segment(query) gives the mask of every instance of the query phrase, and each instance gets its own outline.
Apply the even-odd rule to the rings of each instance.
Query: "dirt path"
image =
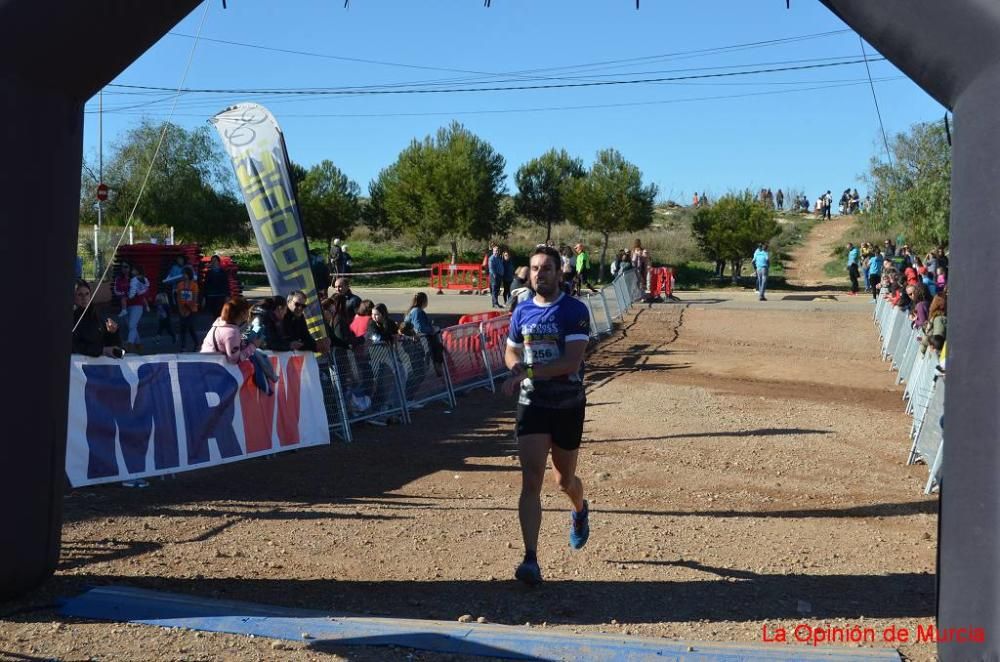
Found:
[[[828,221],[816,222],[802,244],[794,248],[791,253],[791,263],[786,266],[787,280],[789,284],[806,287],[814,287],[824,285],[843,285],[848,283],[846,272],[842,275],[832,277],[825,274],[824,265],[832,259],[831,252],[854,223],[855,216],[837,216]]]
[[[521,552],[517,519],[518,467],[512,435],[513,402],[480,390],[464,396],[452,414],[432,405],[415,413],[413,425],[359,429],[357,441],[184,474],[137,491],[114,486],[75,490],[66,498],[63,555],[56,577],[28,599],[5,605],[0,620],[0,659],[9,654],[61,659],[316,660],[338,654],[355,661],[461,659],[399,649],[339,649],[234,636],[61,618],[50,606],[61,596],[74,595],[90,585],[116,584],[325,611],[453,621],[466,614],[496,623],[579,631],[760,644],[762,627],[793,629],[797,623],[839,627],[925,626],[933,620],[937,499],[921,495],[927,467],[905,465],[909,421],[892,375],[879,359],[869,311],[816,311],[809,302],[783,309],[731,310],[708,304],[643,307],[589,359],[587,421],[579,468],[591,503],[593,532],[586,550],[573,553],[566,544],[568,514],[564,496],[547,484],[539,555],[547,583],[530,591],[510,579]],[[933,646],[913,643],[903,649],[911,660],[932,660]]]

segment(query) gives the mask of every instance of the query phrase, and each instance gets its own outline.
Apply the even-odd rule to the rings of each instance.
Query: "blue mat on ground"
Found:
[[[314,647],[359,645],[372,646],[396,646],[436,652],[526,660],[590,660],[604,662],[682,661],[686,662],[805,661],[826,660],[840,662],[899,662],[900,658],[894,649],[818,648],[760,644],[695,643],[623,636],[584,634],[579,635],[509,626],[342,615],[232,601],[217,600],[127,587],[94,588],[65,602],[59,611],[66,616],[246,635],[304,642]]]

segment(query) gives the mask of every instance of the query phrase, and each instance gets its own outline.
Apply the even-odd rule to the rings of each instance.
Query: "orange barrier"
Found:
[[[458,324],[464,324],[476,322],[483,322],[508,313],[504,311],[493,310],[474,314],[462,315],[458,320]]]
[[[672,298],[672,294],[674,282],[674,277],[672,269],[668,267],[660,267],[651,269],[649,273],[650,283],[650,293],[653,298],[658,298],[662,295],[666,299]]]
[[[481,293],[489,288],[488,278],[481,264],[463,264],[437,263],[432,265],[429,287],[437,290],[437,294],[442,294],[444,289],[457,290],[464,292]]]

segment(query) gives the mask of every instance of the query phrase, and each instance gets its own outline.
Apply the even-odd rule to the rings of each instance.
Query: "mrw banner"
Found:
[[[244,103],[228,108],[211,119],[233,164],[245,201],[271,287],[275,293],[287,297],[291,291],[300,290],[307,295],[306,319],[311,335],[318,340],[327,336],[313,277],[299,210],[289,170],[284,138],[279,126],[270,112],[258,104]]]
[[[331,443],[316,357],[311,353],[284,352],[268,355],[279,378],[272,396],[265,395],[254,383],[252,362],[230,364],[221,355],[197,354],[135,356],[120,360],[71,355],[66,473],[74,487],[187,471],[300,448]]]

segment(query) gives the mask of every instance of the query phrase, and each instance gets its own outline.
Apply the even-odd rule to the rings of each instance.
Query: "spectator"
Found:
[[[777,210],[782,211],[784,204],[784,195],[783,190],[779,189],[775,195],[775,199],[777,207]]]
[[[925,351],[931,337],[938,336],[945,339],[947,328],[947,296],[943,292],[934,297],[930,304],[928,311],[928,318],[922,329],[923,335],[920,339],[922,347],[922,351]]]
[[[515,276],[512,282],[511,298],[508,302],[509,313],[513,313],[517,305],[529,299],[534,297],[534,291],[531,289],[529,279],[529,267],[521,266],[515,272]]]
[[[385,304],[380,303],[373,306],[365,336],[370,342],[377,343],[384,342],[389,343],[394,342],[399,334],[399,327],[389,314]]]
[[[76,255],[74,265],[74,278],[81,281],[83,273],[83,260],[80,255]]]
[[[182,255],[178,255],[165,276],[162,281],[163,287],[163,291],[167,293],[169,300],[169,304],[176,307],[175,290],[177,285],[183,278],[183,270],[187,259]]]
[[[342,267],[339,272],[341,274],[350,274],[353,269],[353,262],[351,254],[349,253],[347,244],[343,244],[341,247],[341,255]]]
[[[699,197],[699,195],[696,191],[693,195],[692,204],[693,207],[698,207],[700,202]]]
[[[872,295],[873,301],[877,298],[882,275],[884,261],[882,256],[881,251],[878,247],[874,247],[874,252],[869,258],[869,263],[867,275]]]
[[[148,306],[147,296],[149,291],[149,282],[145,275],[144,270],[140,265],[132,265],[131,274],[126,303],[128,315],[128,334],[125,346],[135,352],[142,352],[139,323]]]
[[[281,330],[283,337],[288,340],[290,350],[302,350],[315,352],[318,344],[309,331],[305,316],[305,310],[307,298],[304,292],[297,290],[291,292],[287,300],[287,306],[288,314],[285,314],[281,320]]]
[[[581,242],[573,246],[576,253],[576,260],[575,264],[576,276],[574,287],[575,293],[578,295],[582,290],[582,286],[586,285],[591,291],[596,293],[597,291],[589,281],[587,275],[591,267],[590,259],[585,247]]]
[[[646,273],[649,266],[647,258],[649,254],[644,252],[640,239],[636,238],[633,247],[631,257],[632,264],[636,277],[640,294],[644,295],[646,291]],[[704,193],[701,198],[704,200]]]
[[[858,248],[853,245],[853,243],[848,243],[847,248],[847,267],[851,285],[850,295],[856,296],[859,289],[859,260],[860,252]]]
[[[350,329],[355,336],[362,339],[366,337],[367,332],[372,316],[372,312],[374,308],[374,302],[364,298],[358,306],[356,313],[350,324]]]
[[[444,348],[438,335],[439,329],[433,325],[425,310],[428,305],[428,298],[425,292],[418,292],[414,296],[409,310],[404,320],[404,329],[408,328],[417,335],[426,337],[430,348],[432,360],[434,365],[435,373],[439,376],[443,375]]]
[[[502,255],[504,264],[503,289],[504,304],[508,305],[510,300],[512,283],[514,278],[514,266],[511,254],[508,249],[504,249]]]
[[[104,356],[121,359],[124,355],[117,322],[111,319],[100,319],[91,301],[92,290],[87,280],[77,279],[74,290],[72,353],[95,357]]]
[[[371,384],[371,367],[364,353],[355,354],[355,362],[350,360],[348,352],[364,346],[364,336],[358,337],[352,330],[346,308],[346,299],[342,294],[336,293],[323,303],[323,314],[332,348],[333,358],[343,383],[343,387],[349,398],[348,404],[352,412],[356,413],[366,411],[371,407],[372,401],[368,391]]]
[[[221,258],[217,255],[213,255],[210,261],[209,268],[205,275],[203,297],[204,308],[214,318],[219,318],[223,306],[226,302],[230,295],[228,274],[222,269]]]
[[[331,297],[335,294],[341,294],[345,300],[346,311],[349,318],[352,320],[362,299],[351,291],[349,278],[341,276],[335,279],[328,292],[328,296]]]
[[[309,256],[310,267],[314,282],[314,286],[319,293],[331,280],[331,273],[328,264],[323,258],[319,251],[310,251]]]
[[[941,265],[939,257],[935,283],[936,287],[938,291],[944,291],[947,285],[947,267]]]
[[[182,279],[176,284],[175,293],[179,317],[180,352],[184,352],[186,339],[190,335],[193,349],[197,347],[197,337],[194,330],[194,314],[199,310],[199,287],[194,275],[193,267],[185,266],[182,270]]]
[[[341,271],[342,261],[342,250],[340,246],[340,238],[335,238],[329,254],[329,266],[331,274],[334,276],[338,275]]]
[[[499,245],[492,245],[490,254],[487,259],[487,267],[491,300],[491,304],[493,308],[500,308],[498,297],[501,290],[504,273],[504,268],[503,259],[500,253]]]
[[[891,239],[887,238],[884,243],[883,253],[884,259],[890,259],[895,257],[896,253],[896,246]]]
[[[752,261],[754,265],[757,279],[757,288],[760,301],[767,301],[765,296],[769,267],[769,256],[766,243],[761,243],[755,251],[752,257]]]
[[[625,250],[620,250],[615,255],[615,257],[610,266],[610,273],[613,280],[621,270],[622,266],[627,259]]]
[[[573,286],[576,276],[575,261],[572,250],[568,246],[564,245],[560,248],[560,263],[562,274],[562,286],[566,293],[572,295],[573,291]]]
[[[346,310],[346,301],[344,296],[340,294],[335,294],[324,302],[323,307],[324,318],[331,341],[331,345],[335,348],[344,349],[351,349],[363,343],[364,336],[359,336],[354,333],[349,320],[349,315]]]
[[[929,306],[924,289],[920,284],[907,285],[907,293],[912,302],[911,312],[909,316],[912,328],[921,329],[928,322]]]
[[[256,341],[245,343],[242,339],[240,326],[248,322],[251,305],[242,297],[236,296],[225,302],[220,312],[220,316],[215,320],[202,342],[200,353],[216,353],[225,355],[228,362],[235,364],[248,359],[254,354],[257,348]]]
[[[372,371],[372,406],[376,412],[385,412],[399,407],[399,398],[396,391],[393,387],[393,375],[391,369],[385,361],[378,361],[374,365],[370,364]],[[398,328],[396,324],[391,318],[385,305],[381,303],[373,306],[365,334],[365,338],[371,347],[395,343],[398,333]],[[383,426],[394,421],[393,417],[383,416],[369,419],[370,425]],[[362,318],[359,312],[357,319]]]
[[[288,311],[287,302],[283,296],[275,296],[266,299],[251,310],[253,317],[250,327],[253,337],[260,339],[257,344],[259,348],[275,351],[287,351],[292,349],[289,339],[284,334],[282,322]]]
[[[118,273],[113,282],[112,290],[120,306],[119,314],[118,316],[123,318],[127,316],[127,302],[129,286],[131,278],[131,267],[129,263],[123,260],[118,264]]]
[[[158,324],[155,343],[159,344],[161,334],[169,335],[173,344],[177,344],[177,338],[172,326],[171,313],[171,305],[169,296],[164,290],[156,294],[155,303]]]

